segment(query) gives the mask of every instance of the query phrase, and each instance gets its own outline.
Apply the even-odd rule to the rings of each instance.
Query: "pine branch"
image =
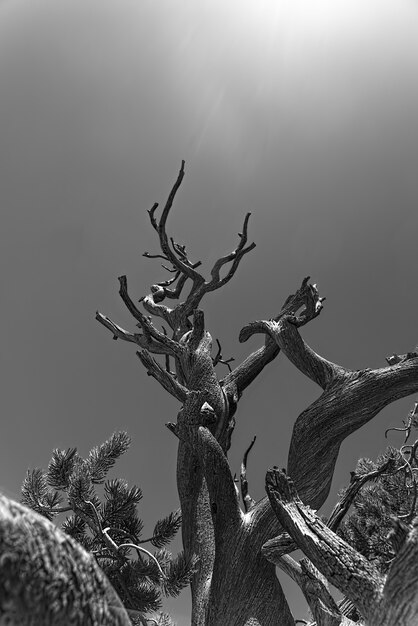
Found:
[[[68,516],[64,521],[61,526],[62,531],[75,539],[75,540],[80,541],[85,536],[86,528],[86,523],[83,519],[76,515]]]
[[[70,480],[68,490],[68,496],[70,503],[74,502],[79,504],[84,502],[87,500],[93,500],[97,498],[91,479],[87,463],[83,461],[74,468]]]
[[[162,587],[165,594],[174,597],[178,596],[183,589],[188,586],[195,571],[196,571],[197,557],[195,556],[189,559],[185,556],[184,552],[180,552],[175,559],[173,559],[169,565],[166,577],[163,581]]]
[[[91,479],[93,484],[99,484],[103,482],[108,472],[114,465],[117,459],[125,453],[130,448],[131,440],[125,431],[114,433],[109,439],[99,446],[92,448],[87,459],[87,464]]]
[[[155,547],[160,548],[168,544],[175,536],[181,526],[182,521],[180,508],[176,511],[171,513],[167,516],[157,522],[154,528],[153,535],[149,540]],[[144,541],[140,542],[144,544]]]
[[[77,448],[69,448],[66,450],[54,449],[53,452],[52,457],[48,465],[46,477],[48,484],[52,487],[58,490],[64,490],[68,489],[71,474],[77,462],[80,462],[80,458],[77,454]]]
[[[135,513],[136,506],[142,498],[142,493],[141,489],[135,486],[129,488],[127,482],[122,479],[107,480],[104,486],[104,493],[105,501],[101,512],[103,524],[112,526],[119,523]]]
[[[42,515],[50,521],[58,514],[72,509],[66,507],[60,507],[62,500],[61,495],[56,491],[51,491],[48,486],[46,474],[41,469],[37,468],[33,470],[28,470],[21,489],[21,503]]]

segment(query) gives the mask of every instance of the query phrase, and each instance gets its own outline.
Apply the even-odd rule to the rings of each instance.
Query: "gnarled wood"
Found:
[[[179,438],[177,478],[183,521],[182,532],[186,555],[197,554],[201,562],[192,582],[192,626],[294,626],[294,621],[271,563],[262,555],[262,549],[290,551],[296,543],[284,531],[266,496],[243,512],[240,508],[226,456],[230,446],[239,402],[244,390],[281,351],[299,369],[322,388],[323,394],[297,418],[293,431],[288,460],[288,470],[303,502],[319,509],[328,495],[340,446],[344,439],[374,417],[385,405],[418,390],[418,354],[413,353],[391,360],[388,368],[353,371],[335,364],[318,355],[302,339],[299,329],[320,314],[324,303],[316,287],[305,277],[300,288],[286,299],[278,315],[270,320],[251,323],[241,331],[240,340],[244,341],[254,333],[264,333],[265,343],[222,379],[218,378],[215,367],[218,360],[212,357],[212,337],[205,328],[203,313],[198,309],[204,296],[227,283],[234,275],[243,257],[256,244],[247,244],[249,213],[245,218],[240,240],[235,249],[215,262],[208,281],[196,270],[200,263],[191,263],[184,248],[169,238],[166,231],[167,219],[184,175],[184,161],[160,218],[156,218],[157,204],[149,212],[151,223],[158,235],[162,254],[145,254],[148,258],[160,257],[172,267],[164,266],[173,276],[151,287],[151,293],[141,300],[146,312],[169,327],[172,337],[158,330],[149,317],[140,312],[128,294],[126,277],[120,279],[120,295],[140,327],[141,333],[129,333],[101,314],[96,318],[117,337],[141,346],[140,358],[150,374],[184,405],[176,424],[169,424],[170,430]],[[180,299],[186,281],[191,286],[187,296],[172,307],[166,305],[167,300]],[[144,351],[165,355],[165,370]],[[331,621],[336,609],[328,601]],[[367,598],[376,592],[365,585]],[[173,373],[170,368],[170,358],[174,363]]]
[[[358,609],[363,616],[365,626],[414,626],[418,619],[418,518],[409,526],[400,522],[394,522],[395,526],[394,532],[401,532],[401,546],[395,557],[387,575],[383,576],[371,563],[328,528],[314,512],[300,500],[293,482],[284,471],[274,468],[266,473],[266,489],[272,507],[280,522],[317,569],[325,576],[328,581],[345,594]]]
[[[299,415],[294,426],[290,445],[287,470],[294,482],[302,501],[316,509],[320,508],[328,495],[340,447],[346,438],[377,415],[384,407],[396,400],[418,391],[418,355],[413,353],[393,366],[375,369],[350,370],[331,362],[316,354],[303,340],[293,319],[285,316],[278,321],[257,322],[247,327],[241,336],[246,338],[255,332],[263,332],[276,341],[280,349],[296,367],[323,388],[321,396]],[[270,530],[276,523],[267,499],[257,504],[255,513],[258,517],[267,541],[270,537]]]

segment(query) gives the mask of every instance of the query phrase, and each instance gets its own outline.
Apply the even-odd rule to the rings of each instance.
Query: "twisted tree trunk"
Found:
[[[280,312],[273,320],[251,323],[240,332],[241,342],[258,331],[266,335],[264,345],[221,380],[214,370],[218,363],[225,363],[220,352],[213,358],[211,335],[205,330],[203,314],[198,308],[203,296],[223,286],[232,278],[242,258],[255,244],[247,245],[248,214],[245,219],[238,247],[215,263],[208,281],[197,270],[201,262],[190,262],[185,248],[166,236],[166,222],[184,175],[184,162],[158,222],[155,216],[157,204],[149,211],[151,223],[158,235],[162,254],[144,256],[162,258],[171,265],[172,278],[151,287],[151,293],[143,299],[144,308],[152,317],[162,319],[171,330],[171,337],[157,329],[150,319],[138,310],[128,295],[126,277],[120,277],[121,296],[143,333],[130,334],[101,313],[96,318],[118,338],[138,344],[141,348],[138,355],[149,373],[183,405],[176,423],[166,424],[179,439],[177,479],[183,519],[183,540],[186,554],[198,554],[201,563],[192,583],[192,626],[293,626],[294,621],[272,564],[285,555],[296,547],[294,536],[274,512],[267,497],[254,504],[249,494],[244,468],[241,478],[242,509],[227,459],[239,403],[244,390],[281,351],[294,365],[323,389],[322,395],[298,417],[295,423],[289,452],[288,471],[303,502],[317,509],[323,504],[328,494],[340,446],[345,438],[374,417],[385,405],[418,390],[418,355],[414,353],[389,359],[390,367],[352,371],[327,361],[308,348],[298,330],[321,312],[323,299],[306,278],[296,293],[287,298]],[[331,600],[315,569],[308,564],[295,568],[285,557],[285,566],[306,591],[313,585],[317,592],[308,594],[318,624],[350,624],[350,618]],[[189,295],[171,309],[162,302],[179,299],[186,281],[192,282]],[[149,354],[165,355],[165,368]],[[221,270],[229,264],[229,268],[221,278]]]
[[[141,300],[147,314],[139,310],[129,295],[126,276],[119,277],[121,298],[135,319],[141,332],[130,333],[99,312],[96,317],[115,337],[138,345],[138,356],[147,370],[182,406],[176,422],[166,425],[178,439],[177,481],[183,520],[182,534],[186,556],[198,555],[199,565],[192,582],[192,626],[294,626],[295,622],[275,573],[277,564],[301,586],[318,626],[348,626],[359,622],[349,602],[337,605],[327,590],[326,579],[342,590],[370,626],[394,624],[412,626],[418,621],[417,524],[407,528],[399,522],[394,528],[401,549],[384,579],[370,563],[334,534],[331,526],[342,516],[339,508],[326,527],[309,507],[319,508],[327,498],[341,442],[376,415],[385,405],[418,391],[418,352],[388,358],[389,367],[351,371],[319,356],[303,341],[299,329],[320,314],[323,300],[307,277],[294,295],[289,295],[276,318],[252,323],[240,331],[241,342],[255,333],[264,333],[265,343],[226,376],[219,379],[215,366],[231,362],[223,359],[220,346],[216,355],[212,356],[212,338],[205,328],[204,315],[198,308],[205,295],[225,285],[233,277],[244,255],[256,244],[247,244],[248,213],[236,249],[215,262],[207,281],[197,270],[201,262],[190,262],[185,248],[167,236],[166,222],[184,175],[184,162],[159,220],[155,218],[157,204],[149,212],[151,223],[158,236],[161,253],[143,256],[164,259],[173,277],[151,287],[151,293]],[[2,497],[0,501],[0,616],[21,624],[130,624],[128,616],[115,593],[91,556],[44,518]],[[240,400],[245,389],[280,352],[323,389],[322,395],[297,417],[292,434],[286,475],[276,470],[267,473],[267,496],[255,503],[249,493],[244,458],[239,495],[227,459]],[[307,558],[298,564],[288,553],[300,546]],[[180,302],[182,291],[188,280],[191,285],[188,295]],[[172,309],[162,302],[169,300],[180,300]],[[164,322],[162,331],[153,321]]]

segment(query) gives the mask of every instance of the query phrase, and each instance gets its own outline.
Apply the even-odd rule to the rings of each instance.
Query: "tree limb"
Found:
[[[233,392],[239,400],[244,391],[255,379],[268,364],[276,358],[280,351],[279,346],[269,339],[265,345],[255,351],[251,354],[240,364],[231,371],[228,375],[223,378],[221,382],[226,390],[231,390],[231,396]]]
[[[244,454],[243,460],[241,464],[240,478],[241,490],[241,494],[245,510],[246,514],[255,504],[255,500],[250,496],[248,489],[247,472],[247,463],[248,455],[254,445],[256,439],[256,435],[254,437]]]
[[[316,354],[302,339],[297,329],[318,316],[323,307],[322,303],[324,299],[320,297],[316,286],[309,284],[309,276],[303,280],[301,287],[294,296],[289,297],[279,315],[273,320],[252,322],[241,330],[239,338],[240,342],[244,342],[255,333],[267,333],[294,365],[315,382],[324,389],[330,384],[335,377],[344,373],[343,369]],[[297,312],[303,306],[302,312],[298,317]]]
[[[207,292],[218,289],[227,283],[234,275],[243,256],[255,248],[256,244],[254,242],[245,247],[248,237],[248,223],[251,213],[247,213],[245,217],[242,232],[243,233],[239,233],[240,241],[237,247],[230,253],[218,259],[215,263],[211,271],[211,280],[204,285],[204,291]],[[226,275],[222,278],[220,278],[220,270],[225,264],[232,261],[232,265]]]
[[[348,597],[359,609],[366,619],[371,615],[371,609],[379,600],[383,579],[377,569],[373,566],[360,554],[326,527],[310,508],[303,504],[298,496],[292,481],[283,471],[274,468],[266,473],[266,490],[272,507],[279,521],[313,564],[326,578],[330,582]]]
[[[133,334],[125,330],[114,322],[109,318],[99,312],[96,312],[96,320],[113,333],[113,339],[119,339],[136,344],[145,349],[156,354],[167,354],[167,348],[160,343],[156,341],[149,335],[141,334],[137,333]]]
[[[290,535],[281,528],[280,529],[280,534],[265,542],[262,546],[261,550],[264,556],[271,562],[275,563],[275,560],[277,560],[283,556],[292,553],[298,549],[297,545]],[[270,507],[270,504],[267,497],[266,498],[267,501]]]
[[[166,203],[164,207],[159,222],[155,218],[155,212],[158,207],[158,203],[154,203],[153,207],[148,211],[151,223],[153,227],[158,233],[161,249],[166,259],[180,272],[193,280],[200,278],[189,262],[183,258],[179,258],[179,255],[174,253],[169,243],[166,231],[166,222],[175,197],[184,177],[184,170],[185,162],[182,160],[180,171],[167,199]]]
[[[278,314],[274,319],[267,322],[255,322],[248,325],[241,330],[239,338],[240,342],[246,341],[255,333],[261,332],[267,335],[264,346],[255,351],[250,355],[228,375],[222,381],[225,389],[232,388],[236,389],[237,397],[241,397],[242,393],[261,372],[267,364],[277,356],[281,347],[277,341],[275,332],[270,338],[270,323],[273,329],[280,320],[288,318],[292,320],[294,326],[303,326],[320,313],[323,307],[322,303],[325,298],[321,298],[315,285],[309,283],[309,276],[302,281],[301,287],[295,293],[288,296]],[[302,313],[297,317],[298,311],[303,308]]]
[[[390,472],[395,466],[395,458],[390,458],[379,468],[362,475],[351,472],[350,483],[343,495],[332,511],[327,521],[327,527],[335,532],[338,528],[342,520],[348,511],[360,489],[370,480],[374,480],[380,475],[388,471]]]
[[[129,311],[138,322],[143,330],[145,335],[148,335],[165,347],[167,353],[179,356],[182,352],[181,347],[178,342],[171,339],[156,329],[146,316],[136,307],[129,295],[127,289],[127,280],[126,276],[121,276],[118,278],[120,285],[119,293]]]
[[[185,401],[187,397],[187,389],[182,385],[154,359],[150,355],[147,350],[137,351],[137,355],[146,369],[148,374],[156,379],[162,386],[168,392],[181,402]]]
[[[317,509],[324,503],[329,491],[340,446],[344,439],[373,418],[386,406],[396,400],[418,391],[418,358],[414,356],[403,360],[392,366],[383,368],[352,371],[336,366],[329,368],[328,362],[321,361],[322,372],[332,371],[322,395],[300,414],[294,425],[289,451],[287,471],[294,481],[302,501]],[[294,361],[305,358],[304,365],[299,363],[301,371],[314,370],[310,360],[312,352],[304,348],[300,351],[301,341],[297,329],[285,320],[285,330],[288,339],[293,336],[295,342],[287,341],[284,350],[289,358]],[[259,501],[253,511],[254,521],[260,519],[260,530],[266,542],[277,533],[277,524],[269,508],[268,502],[264,499]],[[283,325],[279,324],[278,336],[280,337]],[[297,356],[293,358],[292,353],[293,346]]]
[[[354,626],[354,622],[345,618],[341,613],[338,606],[325,585],[319,573],[306,558],[299,563],[288,555],[284,555],[273,562],[292,578],[298,585],[301,589],[309,606],[317,626],[349,626],[349,624]]]

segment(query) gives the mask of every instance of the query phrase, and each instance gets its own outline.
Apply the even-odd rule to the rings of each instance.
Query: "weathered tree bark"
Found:
[[[53,523],[22,505],[0,494],[0,623],[18,626],[64,626],[68,624],[76,626],[131,626],[131,622],[118,596],[92,555],[86,552],[78,543],[58,529]]]
[[[298,497],[293,481],[282,471],[275,468],[267,472],[266,481],[266,488],[272,507],[279,521],[318,570],[324,575],[326,579],[346,595],[359,610],[364,618],[365,626],[413,626],[418,623],[418,517],[409,525],[394,520],[394,532],[398,534],[399,549],[387,574],[383,577],[373,565],[326,526],[310,507],[306,506]]]
[[[317,509],[323,504],[328,494],[340,446],[345,438],[375,416],[387,404],[418,390],[418,355],[413,353],[391,360],[390,367],[352,371],[332,363],[316,354],[302,339],[298,329],[321,313],[322,301],[316,288],[305,279],[296,293],[288,297],[275,319],[250,324],[241,331],[240,340],[244,341],[254,333],[265,333],[265,343],[225,377],[219,379],[214,368],[222,360],[212,357],[212,338],[205,328],[203,314],[198,308],[203,297],[208,293],[225,285],[233,276],[242,258],[255,244],[247,244],[248,214],[245,219],[239,243],[233,252],[219,259],[213,266],[210,279],[206,280],[196,269],[201,263],[189,261],[185,248],[168,238],[166,231],[167,218],[184,175],[184,162],[158,222],[155,216],[158,204],[149,211],[151,223],[158,235],[161,254],[144,254],[150,258],[161,258],[171,266],[172,278],[151,287],[151,293],[141,301],[150,318],[139,310],[128,295],[126,276],[120,278],[120,295],[137,322],[141,333],[130,333],[99,312],[96,318],[117,338],[137,344],[141,349],[137,354],[149,373],[183,405],[176,424],[166,425],[179,439],[177,480],[182,512],[184,549],[188,555],[197,554],[200,558],[200,565],[192,583],[192,626],[294,626],[294,621],[275,573],[274,559],[293,549],[295,544],[277,518],[267,496],[253,505],[246,485],[243,490],[244,510],[240,507],[227,459],[239,401],[244,391],[269,363],[282,351],[291,362],[323,389],[322,395],[298,417],[295,423],[289,452],[288,469],[303,502]],[[318,602],[323,602],[316,615],[329,614],[329,624],[349,624],[318,584]],[[179,298],[187,280],[192,285],[184,301],[169,309],[162,301]],[[161,331],[151,322],[152,317],[162,320],[172,332]],[[151,353],[165,356],[165,368],[152,357]],[[312,582],[312,574],[307,564],[301,575]],[[270,551],[268,560],[261,550],[266,542]],[[229,268],[221,278],[221,270],[228,264]]]

